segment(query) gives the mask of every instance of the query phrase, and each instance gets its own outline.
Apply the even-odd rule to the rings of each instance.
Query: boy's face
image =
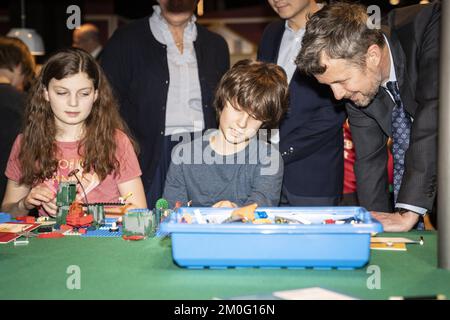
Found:
[[[256,119],[251,116],[245,111],[241,109],[239,105],[233,107],[230,102],[227,102],[224,108],[221,113],[219,120],[219,127],[223,135],[228,142],[233,144],[237,144],[242,143],[256,135],[257,132],[263,123],[262,121]]]

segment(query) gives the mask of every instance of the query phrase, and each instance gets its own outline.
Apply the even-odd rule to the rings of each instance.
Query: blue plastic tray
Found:
[[[260,225],[240,222],[235,223],[219,224],[234,210],[227,208],[204,208],[182,207],[166,221],[160,224],[160,233],[171,233],[173,259],[179,266],[191,268],[263,267],[272,268],[310,268],[328,269],[332,268],[345,269],[352,269],[362,267],[368,262],[370,253],[370,240],[371,234],[382,232],[382,225],[371,217],[369,212],[360,207],[288,207],[258,208],[257,211],[265,211],[272,221],[276,216],[289,217],[295,215],[312,224],[264,224]],[[360,220],[359,224],[321,224],[326,219],[342,220],[352,218]],[[184,213],[189,213],[194,217],[193,224],[180,223],[181,217]],[[201,220],[208,220],[208,224],[198,224],[195,218],[195,213],[200,214]]]

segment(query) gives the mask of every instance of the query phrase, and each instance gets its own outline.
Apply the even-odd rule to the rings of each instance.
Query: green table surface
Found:
[[[450,298],[450,271],[437,268],[437,234],[433,232],[413,232],[402,234],[380,234],[380,236],[403,236],[417,240],[421,234],[425,237],[424,247],[416,244],[407,246],[407,251],[371,251],[370,261],[364,268],[353,270],[331,270],[261,269],[257,268],[216,270],[210,269],[191,270],[178,267],[172,259],[170,238],[162,240],[154,238],[141,241],[126,241],[119,238],[88,238],[73,236],[57,239],[30,239],[30,244],[23,246],[15,246],[11,243],[0,245],[0,299],[175,299],[179,300],[225,298],[241,296],[270,294],[274,291],[313,287],[322,287],[362,299],[387,299],[391,296],[407,296],[443,294]],[[380,289],[369,289],[367,283],[372,274],[367,268],[373,264],[380,268]],[[80,289],[68,289],[67,282],[71,283],[71,265],[78,266],[80,271]]]

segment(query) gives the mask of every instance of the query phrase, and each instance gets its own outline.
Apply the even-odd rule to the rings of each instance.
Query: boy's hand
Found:
[[[239,207],[236,204],[230,201],[226,200],[223,200],[216,203],[211,207],[216,208],[234,208]]]
[[[43,206],[45,210],[49,209],[51,211],[56,209],[56,196],[47,186],[43,185],[38,185],[30,190],[30,191],[26,197],[22,199],[19,203],[22,202],[25,209],[30,210],[36,207]],[[53,201],[55,199],[54,203],[49,203]]]

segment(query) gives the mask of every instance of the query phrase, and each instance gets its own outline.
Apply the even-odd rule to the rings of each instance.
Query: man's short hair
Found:
[[[220,82],[217,89],[214,102],[218,117],[228,101],[235,109],[243,110],[256,119],[262,121],[265,128],[275,128],[288,107],[289,100],[288,93],[288,85],[286,73],[281,67],[275,64],[245,59],[238,62],[229,70],[225,73]]]
[[[325,54],[330,58],[335,59],[345,59],[354,64],[365,67],[367,50],[371,45],[376,44],[382,49],[385,45],[383,33],[380,29],[372,28],[368,28],[368,16],[366,7],[360,4],[344,3],[333,3],[320,10],[311,16],[307,22],[304,36],[302,42],[302,47],[295,61],[299,69],[304,73],[310,75],[322,74],[326,71],[326,67],[321,64],[322,55]]]
[[[7,69],[14,72],[14,68],[21,64],[21,69],[22,73],[25,77],[25,81],[30,81],[34,78],[35,62],[33,57],[25,43],[23,43],[20,39],[11,37],[0,36],[0,69]]]

